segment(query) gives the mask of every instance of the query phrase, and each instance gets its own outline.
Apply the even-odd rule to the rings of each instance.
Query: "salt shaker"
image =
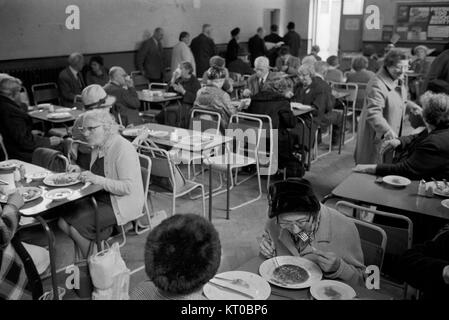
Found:
[[[421,180],[418,187],[418,195],[421,196],[426,196],[426,184],[425,180]]]

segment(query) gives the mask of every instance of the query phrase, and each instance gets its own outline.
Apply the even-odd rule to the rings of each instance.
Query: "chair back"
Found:
[[[412,247],[413,237],[413,223],[410,218],[406,217],[406,216],[377,210],[360,206],[344,201],[339,201],[336,205],[337,210],[341,210],[345,208],[354,210],[356,214],[355,218],[360,220],[360,213],[366,212],[386,218],[393,223],[390,225],[375,223],[370,223],[382,228],[386,233],[389,240],[386,249],[386,254],[396,257],[404,253],[404,252]]]
[[[193,108],[191,112],[190,120],[189,125],[189,129],[194,130],[197,126],[197,124],[193,122],[199,121],[201,132],[208,131],[213,134],[220,134],[221,114],[217,112],[203,109],[199,108]]]
[[[132,71],[130,75],[133,81],[135,89],[140,91],[141,90],[148,89],[149,87],[149,83],[148,79],[144,76],[142,74],[140,71]]]
[[[137,148],[140,154],[145,155],[150,158],[151,164],[151,183],[172,193],[174,193],[184,186],[186,181],[179,168],[172,161],[170,154],[165,150],[147,143],[142,143]]]
[[[31,86],[31,87],[34,103],[36,105],[43,102],[56,102],[60,106],[61,102],[59,95],[58,88],[57,84],[53,82],[48,83],[35,84]]]
[[[74,107],[75,107],[79,110],[84,110],[84,105],[82,100],[82,96],[80,95],[75,95],[73,103],[74,103]]]
[[[274,141],[274,133],[272,121],[271,117],[269,115],[257,114],[250,114],[241,112],[240,115],[252,117],[262,120],[262,129],[261,133],[259,151],[258,150],[259,157],[259,161],[261,157],[267,161],[261,161],[260,165],[268,170],[267,174],[271,175],[275,174],[278,170],[278,161],[277,153],[275,154],[274,146],[277,145],[277,141]]]
[[[149,89],[152,90],[154,90],[167,91],[168,87],[168,84],[164,83],[150,83],[149,85]]]
[[[261,119],[245,114],[237,113],[230,117],[229,123],[226,135],[232,135],[233,139],[233,148],[235,153],[246,156],[255,158],[258,166],[259,164],[259,151],[260,143],[262,132],[263,123]]]
[[[143,183],[145,198],[146,199],[148,195],[150,182],[151,168],[152,165],[151,158],[143,154],[138,153],[141,170],[141,174]]]
[[[349,111],[350,110],[355,109],[356,104],[358,95],[358,84],[354,83],[345,83],[333,82],[331,86],[333,90],[340,91],[342,90],[349,93],[349,95],[343,98],[348,104]]]
[[[240,73],[234,72],[229,72],[229,77],[234,81],[239,82],[241,80],[242,76]]]
[[[356,83],[358,87],[357,97],[356,102],[356,106],[355,106],[357,111],[361,111],[363,107],[365,97],[366,93],[367,83]]]
[[[47,148],[38,148],[33,151],[32,158],[32,164],[42,167],[55,172],[65,172],[69,165],[69,161],[67,157],[66,157],[59,151]]]
[[[6,148],[4,144],[3,136],[0,133],[0,147],[2,151],[3,155],[3,160],[8,160],[8,154]]]
[[[364,257],[364,262],[366,266],[375,265],[379,267],[379,270],[382,270],[382,267],[387,245],[387,235],[385,231],[381,228],[375,225],[371,224],[367,222],[356,219],[352,219],[356,226],[358,231],[361,243],[362,250]]]

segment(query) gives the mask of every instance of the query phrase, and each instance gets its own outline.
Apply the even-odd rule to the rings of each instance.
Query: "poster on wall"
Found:
[[[431,15],[429,25],[449,25],[449,7],[432,7],[431,9],[430,7]]]
[[[400,22],[408,22],[409,18],[409,6],[400,5],[398,8],[397,21]]]
[[[429,16],[430,8],[428,7],[411,7],[410,10],[409,17],[409,21],[410,23],[415,25],[420,24],[427,25],[429,20]]]
[[[393,30],[394,30],[392,25],[384,25],[383,27],[382,36],[382,40],[390,42],[393,35]]]

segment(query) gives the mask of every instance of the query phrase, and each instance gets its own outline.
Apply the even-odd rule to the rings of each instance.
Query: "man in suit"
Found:
[[[285,44],[289,46],[291,54],[296,57],[299,57],[299,52],[301,44],[301,38],[299,34],[295,31],[294,32],[295,27],[295,23],[293,22],[289,22],[287,26],[288,31],[284,36],[284,40]]]
[[[248,80],[248,87],[244,90],[243,95],[246,97],[254,96],[260,92],[265,91],[271,91],[279,93],[283,95],[288,98],[292,97],[293,93],[286,83],[285,79],[281,78],[275,73],[269,71],[269,61],[267,57],[258,57],[254,63],[255,67],[254,69],[256,73],[251,76]]]
[[[110,69],[109,74],[110,80],[104,87],[104,89],[107,94],[116,98],[115,107],[120,116],[122,123],[122,125],[127,126],[131,124],[136,125],[141,124],[142,120],[139,115],[140,102],[138,98],[137,93],[132,80],[127,74],[123,68],[115,66]]]
[[[276,44],[274,47],[269,50],[267,55],[269,59],[270,63],[270,66],[274,67],[275,65],[276,59],[278,56],[280,46],[281,42],[283,45],[283,39],[278,33],[278,25],[274,24],[270,26],[270,29],[271,33],[263,38],[267,45],[267,43],[271,43]]]
[[[22,84],[19,79],[3,74],[0,78],[0,133],[3,137],[6,149],[10,158],[31,162],[32,158],[32,154],[35,149],[40,147],[53,148],[57,149],[61,145],[62,139],[59,137],[44,137],[38,134],[32,133],[32,121],[29,115],[21,107],[22,102],[20,92]]]
[[[62,104],[68,107],[72,107],[74,103],[74,99],[76,95],[80,95],[85,86],[85,82],[83,76],[81,72],[84,66],[84,59],[82,53],[72,53],[68,59],[69,66],[61,71],[58,78],[58,83],[60,91],[62,98]]]
[[[208,24],[204,24],[202,28],[202,33],[193,39],[190,46],[195,59],[197,70],[197,75],[202,75],[206,72],[209,67],[209,62],[210,58],[216,54],[215,44],[212,38],[211,39],[212,27]]]
[[[250,64],[248,60],[248,53],[244,48],[240,48],[238,54],[238,58],[232,62],[228,65],[228,71],[233,73],[237,73],[241,75],[250,75],[254,74],[255,71],[252,69]]]
[[[234,28],[231,32],[232,39],[229,42],[227,46],[226,57],[226,66],[229,66],[230,63],[236,60],[237,60],[240,47],[238,43],[239,38],[240,28]]]
[[[264,34],[264,30],[261,26],[257,30],[257,34],[250,38],[248,42],[248,48],[250,55],[250,60],[252,65],[254,65],[256,58],[260,57],[261,56],[265,56],[267,53],[267,51],[264,39],[263,40]]]
[[[140,48],[137,53],[136,60],[137,64],[137,68],[142,72],[142,74],[148,78],[150,82],[162,82],[163,78],[163,49],[162,40],[164,36],[164,30],[158,27],[155,30],[152,37],[143,42]]]
[[[298,75],[298,69],[301,64],[299,58],[295,57],[290,54],[290,48],[287,46],[282,46],[279,52],[279,56],[276,60],[276,64],[275,65],[277,70],[281,72],[284,72],[289,75],[296,76]]]
[[[447,43],[443,52],[435,58],[431,65],[428,73],[425,79],[423,86],[426,90],[430,90],[434,92],[440,92],[444,93],[449,94],[449,43]]]

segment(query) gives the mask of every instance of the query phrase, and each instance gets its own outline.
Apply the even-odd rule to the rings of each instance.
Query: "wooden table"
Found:
[[[180,122],[181,120],[181,105],[182,107],[181,101],[184,97],[180,95],[173,96],[167,97],[169,96],[152,96],[146,95],[141,91],[137,91],[138,99],[142,102],[144,106],[144,110],[148,112],[151,103],[156,103],[161,105],[164,110],[167,106],[168,106],[170,102],[176,102],[180,108],[179,109],[178,118]],[[149,116],[154,117],[155,114],[151,113],[147,114],[144,111],[143,115],[151,115]],[[165,121],[163,122],[167,123],[167,113],[165,113]],[[180,123],[176,124],[180,126]]]
[[[37,120],[54,124],[62,124],[73,121],[83,112],[82,110],[66,108],[58,106],[55,106],[55,111],[63,109],[64,110],[70,113],[72,117],[69,117],[61,119],[50,119],[49,120],[48,115],[52,113],[47,110],[43,109],[34,110],[29,112],[28,111],[29,116]]]
[[[23,186],[33,186],[42,188],[44,191],[42,197],[27,203],[20,209],[21,216],[34,217],[42,226],[46,234],[48,240],[50,261],[50,265],[52,280],[53,295],[55,300],[58,300],[58,288],[56,280],[55,245],[55,237],[45,220],[46,213],[51,209],[60,208],[63,213],[63,205],[83,198],[88,197],[103,189],[100,185],[91,185],[81,190],[84,185],[80,183],[69,187],[63,187],[74,190],[74,193],[68,198],[61,201],[52,201],[44,197],[46,192],[57,187],[51,187],[47,186],[41,181],[34,181],[30,183],[23,183]],[[12,161],[24,166],[27,174],[45,171],[46,172],[50,172],[49,170],[32,164],[17,160],[7,160]],[[100,249],[99,242],[97,238],[97,245]]]
[[[327,196],[324,201],[331,197],[336,197],[359,203],[369,204],[379,206],[387,207],[393,209],[425,216],[434,217],[449,220],[449,210],[441,205],[442,198],[437,196],[430,198],[417,195],[419,181],[414,181],[408,186],[401,188],[392,187],[384,183],[379,184],[375,182],[376,176],[362,173],[357,173],[353,172],[345,180],[332,190],[331,195]]]
[[[314,298],[311,297],[309,288],[301,289],[288,289],[276,286],[270,283],[271,290],[271,294],[268,300],[311,300]],[[356,286],[348,284],[354,289],[357,295],[356,299],[379,300],[390,300],[394,299],[390,296],[380,293],[375,290],[370,290],[364,287],[360,286]],[[237,270],[250,272],[259,275],[259,266],[265,261],[262,257],[258,256],[250,260],[238,268]]]
[[[208,136],[212,136],[213,138],[210,143],[203,144],[183,143],[179,141],[174,141],[170,139],[170,134],[176,130],[179,138],[202,134],[200,133],[202,132],[153,123],[148,123],[146,124],[137,126],[136,128],[146,128],[150,130],[169,132],[167,136],[163,138],[151,137],[151,140],[155,143],[191,152],[202,153],[205,151],[213,149],[224,144],[226,144],[232,141],[232,137],[230,137],[208,133]],[[212,197],[213,193],[212,186],[212,163],[209,166],[209,220],[212,221]],[[227,167],[227,190],[226,213],[227,220],[229,219],[230,187],[230,164],[228,160]],[[185,140],[192,142],[189,138]]]

